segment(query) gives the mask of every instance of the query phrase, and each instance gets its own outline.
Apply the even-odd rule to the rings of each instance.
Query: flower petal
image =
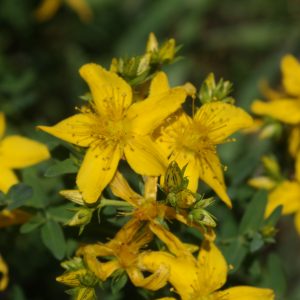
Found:
[[[296,157],[295,164],[295,178],[298,182],[300,186],[300,152],[298,152]]]
[[[284,56],[281,62],[281,68],[283,75],[283,83],[284,87],[288,94],[295,96],[300,96],[300,65],[299,61],[293,56],[291,55],[288,55]]]
[[[18,180],[16,176],[13,171],[7,168],[0,165],[0,191],[4,193],[6,193],[10,188],[12,186],[17,183],[18,183]]]
[[[81,76],[88,84],[92,94],[93,100],[95,104],[97,112],[102,116],[106,116],[113,120],[119,120],[123,116],[127,109],[130,105],[132,101],[132,92],[131,87],[127,84],[128,83],[116,74],[116,73],[106,70],[99,65],[92,63],[85,65],[81,67],[79,71]]]
[[[169,89],[168,91],[151,96],[144,100],[139,102],[135,103],[129,108],[127,117],[131,122],[133,131],[139,134],[144,135],[151,133],[171,114],[177,110],[184,101],[186,97],[186,93],[184,88],[176,87],[178,88]]]
[[[224,299],[229,300],[271,300],[275,299],[275,297],[274,292],[270,289],[259,288],[247,286],[238,286],[236,287],[230,288],[223,291],[217,292],[213,294],[213,299],[216,300],[220,300]]]
[[[158,149],[155,143],[151,139],[151,138],[147,136],[141,137],[143,136],[137,136],[137,137],[130,139],[124,149],[125,156],[129,164],[133,170],[137,173],[142,175],[153,176],[158,176],[165,173],[168,163],[166,157],[161,154]]]
[[[246,112],[242,109],[231,104],[226,103],[218,101],[202,105],[195,115],[194,120],[202,127],[207,128],[209,138],[216,144],[222,142],[229,136],[240,129],[249,127],[253,125],[253,120],[251,116]]]
[[[151,82],[149,95],[151,96],[149,97],[162,94],[163,92],[167,92],[170,89],[168,79],[166,73],[162,72],[158,72],[152,80]]]
[[[278,100],[269,102],[265,102],[257,100],[252,103],[251,109],[255,114],[262,115],[266,115],[283,122],[289,124],[296,124],[300,122],[300,101],[293,99],[282,99]]]
[[[126,201],[136,207],[139,206],[140,203],[143,198],[142,196],[133,191],[126,180],[121,173],[117,171],[110,184],[110,187],[114,195]]]
[[[95,203],[105,187],[107,186],[113,177],[117,168],[120,159],[122,155],[118,145],[108,144],[110,145],[105,144],[98,145],[94,148],[89,148],[85,156],[77,176],[76,182],[85,202],[90,204]]]
[[[7,286],[9,281],[8,274],[8,267],[6,263],[0,254],[0,272],[1,276],[0,281],[0,292],[5,290]]]
[[[204,241],[199,252],[198,257],[198,261],[200,265],[201,270],[200,275],[201,280],[199,280],[200,290],[204,292],[202,293],[207,295],[223,286],[225,284],[227,277],[228,266],[226,261],[220,250],[217,248],[215,244],[207,241]]]
[[[175,150],[171,156],[169,160],[170,161],[171,161],[175,160],[178,164],[181,169],[185,166],[187,166],[186,167],[184,175],[188,178],[189,182],[188,187],[191,191],[196,192],[197,190],[199,179],[199,165],[194,155],[188,152],[178,151]]]
[[[298,182],[292,181],[284,181],[279,185],[269,194],[267,207],[266,208],[266,213],[265,211],[266,216],[269,216],[276,207],[280,205],[283,205],[283,209],[282,213],[285,215],[290,214],[299,210],[300,208],[300,200],[299,202],[300,194],[300,185]]]
[[[26,138],[19,136],[15,135],[4,138],[0,144],[0,161],[3,166],[7,166],[9,168],[22,168],[27,167],[40,162],[49,158],[50,156],[49,152],[46,146],[39,142]]]
[[[0,140],[1,140],[4,134],[6,127],[5,120],[5,116],[1,111],[0,113]]]
[[[198,166],[199,172],[199,177],[209,186],[215,191],[220,198],[228,207],[232,207],[231,201],[229,197],[226,192],[226,188],[224,180],[224,177],[221,164],[217,155],[211,151],[207,151],[205,156],[199,156]]]
[[[294,158],[296,157],[298,152],[299,152],[300,146],[300,127],[299,125],[297,126],[293,126],[291,129],[290,134],[288,140],[288,147],[290,155]]]
[[[77,114],[70,117],[60,122],[53,126],[38,126],[38,128],[50,134],[67,142],[80,146],[84,147],[88,147],[95,139],[93,136],[93,130],[91,130],[97,126],[97,115],[90,113],[80,113],[82,114]]]

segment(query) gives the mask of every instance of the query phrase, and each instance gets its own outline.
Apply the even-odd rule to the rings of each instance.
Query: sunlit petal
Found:
[[[232,206],[231,201],[228,195],[227,195],[222,166],[217,155],[210,151],[204,156],[199,156],[199,175],[202,180],[215,191],[220,198],[226,205],[230,207]]]
[[[151,98],[151,96],[159,95],[163,93],[168,91],[170,89],[168,80],[167,75],[163,72],[158,72],[152,80],[150,86],[150,90],[149,94]]]
[[[131,120],[132,127],[134,132],[141,134],[146,134],[151,133],[171,114],[177,110],[184,101],[186,97],[186,93],[184,88],[174,88],[167,91],[150,97],[142,101],[133,104],[128,111],[127,119]]]
[[[114,175],[113,179],[110,184],[110,187],[114,195],[122,199],[135,206],[138,206],[143,199],[143,197],[132,190],[128,183],[121,173],[117,172],[116,171],[115,177]]]
[[[82,114],[77,114],[70,117],[60,122],[53,126],[38,126],[38,128],[50,134],[67,142],[80,146],[84,147],[88,147],[95,139],[93,135],[94,131],[92,129],[97,127],[97,118],[95,114],[89,113],[80,113]]]
[[[82,77],[87,83],[91,91],[94,103],[95,103],[96,109],[99,115],[108,117],[113,120],[117,120],[121,119],[130,105],[132,100],[132,91],[130,86],[120,77],[116,73],[106,70],[99,65],[91,63],[85,65],[81,67],[79,72]]]
[[[203,105],[197,112],[194,118],[197,125],[197,122],[208,129],[208,135],[211,140],[216,144],[222,142],[229,136],[235,132],[241,129],[249,127],[253,124],[253,120],[251,116],[242,109],[233,105],[227,103],[221,102],[211,102]]]
[[[201,279],[199,284],[201,285],[200,289],[205,290],[207,294],[209,294],[214,291],[220,288],[224,285],[226,281],[228,268],[227,263],[224,257],[221,252],[215,245],[216,244],[206,241],[201,244],[202,245],[198,255],[198,260],[202,272],[199,275]]]
[[[0,165],[0,191],[3,191],[1,192],[6,193],[9,189],[12,186],[17,183],[18,183],[18,180],[16,176],[13,171],[7,168]]]
[[[293,56],[291,55],[288,55],[284,56],[281,62],[281,68],[283,75],[283,83],[284,87],[288,94],[295,96],[300,96],[300,65],[299,61]]]
[[[167,167],[168,163],[166,158],[160,152],[156,146],[156,144],[152,141],[150,137],[146,136],[144,137],[138,136],[138,137],[130,139],[124,149],[125,156],[129,164],[134,171],[139,174],[144,175],[152,176],[156,176],[160,175],[164,173]]]
[[[0,145],[0,161],[1,165],[6,166],[9,168],[22,168],[27,167],[40,162],[50,157],[49,151],[45,145],[39,142],[26,138],[19,136],[15,135],[13,136],[9,136],[3,139]]]
[[[236,287],[230,288],[223,291],[219,292],[213,294],[213,300],[220,300],[224,299],[229,300],[273,300],[275,297],[274,292],[270,289],[259,288],[247,286],[238,286]]]
[[[297,182],[289,181],[285,181],[279,185],[269,194],[267,207],[266,208],[266,216],[270,215],[275,208],[280,205],[284,206],[283,207],[282,213],[285,214],[289,214],[298,211],[300,208],[300,184]]]
[[[90,203],[95,203],[105,187],[107,186],[113,177],[117,168],[121,155],[120,148],[116,145],[103,143],[98,145],[94,147],[89,148],[85,156],[79,171],[76,182],[85,202]]]
[[[257,100],[252,103],[251,110],[256,114],[260,115],[264,115],[272,117],[280,121],[284,122],[288,124],[296,124],[300,122],[300,100],[290,99],[281,99],[275,101],[269,102],[265,102]]]

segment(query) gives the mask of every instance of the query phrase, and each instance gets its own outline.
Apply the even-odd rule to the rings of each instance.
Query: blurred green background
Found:
[[[162,0],[143,1],[133,0],[86,0],[93,12],[93,19],[88,23],[83,23],[69,6],[63,4],[54,17],[46,22],[37,22],[34,17],[34,11],[41,2],[37,0],[0,0],[0,110],[6,114],[10,126],[9,131],[16,131],[24,135],[40,139],[45,138],[33,129],[36,124],[52,124],[74,113],[74,107],[80,103],[79,97],[88,89],[78,74],[79,67],[85,63],[93,61],[108,68],[112,58],[116,56],[126,57],[143,53],[149,32],[154,32],[160,42],[173,37],[183,46],[180,52],[183,59],[167,68],[172,84],[180,84],[191,80],[197,87],[209,72],[214,72],[217,78],[222,77],[233,82],[237,104],[248,109],[251,101],[260,95],[258,84],[260,80],[265,78],[276,85],[280,77],[279,66],[280,58],[286,53],[292,53],[299,57],[300,45],[300,0],[251,0],[245,1],[223,0]],[[38,244],[39,238],[33,235],[18,235],[18,228],[1,229],[0,240],[0,249],[11,267],[11,284],[8,294],[0,295],[0,299],[27,300],[69,299],[63,292],[64,288],[53,281],[62,271],[58,263],[44,247]],[[265,262],[273,285],[280,288],[279,299],[300,300],[300,238],[295,232],[291,217],[286,217],[281,220],[277,243],[271,250],[279,254]],[[237,187],[244,183],[259,163],[259,159],[262,154],[270,152],[276,143],[265,142],[259,145],[255,138],[241,138],[239,142],[221,147],[223,160],[229,167],[227,182],[230,187],[229,191],[235,199],[248,192]],[[225,211],[219,219],[230,224],[232,216],[227,216]],[[245,203],[242,199],[235,212],[238,217]],[[255,266],[249,266],[248,275],[257,273]],[[104,299],[110,299],[108,295]]]

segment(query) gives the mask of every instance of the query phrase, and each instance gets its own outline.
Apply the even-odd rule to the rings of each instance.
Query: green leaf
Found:
[[[265,286],[274,289],[275,293],[279,300],[280,299],[287,299],[283,296],[285,295],[287,282],[286,281],[281,259],[277,254],[273,253],[268,256],[267,263],[267,270],[263,284]]]
[[[77,173],[78,169],[78,168],[77,164],[76,166],[73,160],[69,158],[63,161],[57,161],[54,165],[49,167],[45,173],[45,176],[48,177],[53,177],[65,174],[68,174]]]
[[[60,225],[57,223],[51,220],[50,220],[42,226],[41,231],[41,235],[43,242],[45,245],[52,253],[58,260],[60,260],[65,256],[66,250],[66,244],[63,231]]]
[[[244,239],[245,238],[240,237],[236,239],[228,246],[222,249],[225,256],[227,262],[234,268],[229,271],[232,272],[236,272],[239,268],[244,259],[245,258],[248,251],[248,247]]]
[[[264,214],[267,201],[267,191],[263,190],[260,190],[255,194],[247,208],[245,213],[242,219],[240,224],[239,231],[240,234],[244,234],[257,231],[261,226],[263,222],[264,218]]]
[[[33,189],[29,186],[23,183],[13,185],[10,189],[7,196],[9,200],[8,199],[8,204],[7,209],[12,210],[22,206],[26,204],[27,200],[29,200],[33,195]]]
[[[111,287],[112,291],[113,294],[117,294],[118,292],[122,290],[122,289],[126,284],[128,280],[127,273],[122,270],[120,271],[116,271],[114,275],[113,276],[111,283]]]
[[[253,237],[253,238],[250,243],[250,252],[252,252],[252,253],[258,250],[264,245],[264,241],[261,234],[256,232]]]
[[[282,210],[282,205],[277,207],[276,208],[267,219],[264,220],[264,225],[269,226],[275,227],[275,226],[279,220],[281,216]]]
[[[26,223],[21,226],[20,231],[23,235],[24,234],[28,233],[36,229],[42,225],[45,221],[45,218],[40,214],[38,214],[33,217]]]

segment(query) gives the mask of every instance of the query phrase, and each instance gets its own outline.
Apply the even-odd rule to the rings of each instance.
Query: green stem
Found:
[[[120,206],[131,207],[133,206],[129,203],[125,201],[120,200],[116,200],[112,199],[101,198],[100,204],[98,205],[98,209],[99,207],[110,206]]]

